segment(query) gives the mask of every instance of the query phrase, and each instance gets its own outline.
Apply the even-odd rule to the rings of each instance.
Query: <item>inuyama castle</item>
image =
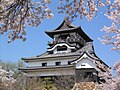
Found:
[[[64,20],[61,24],[60,26],[59,26],[54,30],[45,31],[46,34],[51,38],[52,38],[52,41],[48,43],[49,48],[46,49],[48,50],[44,53],[43,54],[28,58],[22,58],[22,59],[26,64],[27,62],[27,67],[25,68],[20,68],[21,71],[25,73],[29,77],[37,76],[40,77],[52,77],[66,75],[71,75],[75,76],[76,80],[83,81],[87,78],[88,78],[87,81],[89,81],[98,82],[101,78],[98,77],[99,72],[104,72],[110,67],[104,63],[96,54],[94,50],[93,41],[82,29],[81,27],[78,27],[71,24],[68,24],[66,20]]]

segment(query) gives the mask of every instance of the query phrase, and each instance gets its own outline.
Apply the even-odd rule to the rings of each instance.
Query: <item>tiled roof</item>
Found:
[[[63,65],[57,66],[53,65],[51,66],[45,66],[47,67],[43,66],[45,67],[40,66],[28,67],[24,68],[20,68],[19,70],[26,71],[31,70],[29,71],[34,70],[40,70],[45,69],[43,70],[47,69],[45,70],[49,69],[53,69],[66,68],[71,68],[69,67],[74,68],[74,65]]]
[[[81,56],[82,54],[82,53],[86,52],[90,53],[93,57],[99,58],[95,55],[94,50],[92,43],[88,43],[90,42],[86,43],[86,45],[80,49],[75,52],[66,53],[60,54],[49,54],[48,52],[42,53],[44,54],[39,55],[29,58],[21,58],[24,60],[29,59],[33,59],[31,60],[35,59],[39,59],[42,58],[40,59],[46,58],[55,57],[59,57],[57,58],[62,57],[75,56]]]
[[[89,35],[86,35],[80,26],[76,27],[78,26],[72,25],[70,22],[69,25],[67,20],[64,20],[61,25],[57,28],[55,30],[45,31],[45,33],[51,37],[52,38],[53,38],[55,34],[65,33],[72,32],[76,32],[80,34],[87,42],[94,41],[92,39],[87,36]]]
[[[76,56],[80,56],[80,53],[77,52],[71,53],[57,54],[49,54],[46,52],[45,54],[39,55],[29,58],[22,58],[22,60],[30,60],[43,59],[56,58],[62,57],[60,58],[65,57]]]
[[[50,58],[56,58],[54,59],[58,58],[62,59],[63,58],[71,58],[75,60],[76,60],[82,56],[84,54],[82,53],[87,53],[91,58],[96,60],[100,62],[101,63],[102,63],[107,66],[109,66],[105,64],[95,53],[93,45],[91,42],[87,42],[89,43],[86,43],[86,45],[80,49],[75,52],[66,53],[62,54],[50,54],[47,52],[44,53],[40,55],[34,56],[36,57],[27,58],[23,58],[21,59],[27,62],[30,61],[35,61],[39,59],[40,60],[45,60],[43,59],[47,60],[46,59],[50,60]]]

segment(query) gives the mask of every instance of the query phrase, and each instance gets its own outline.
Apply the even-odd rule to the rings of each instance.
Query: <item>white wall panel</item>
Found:
[[[81,60],[76,64],[76,68],[78,69],[83,68],[93,68],[97,69],[97,68],[94,63],[90,60],[86,58]]]

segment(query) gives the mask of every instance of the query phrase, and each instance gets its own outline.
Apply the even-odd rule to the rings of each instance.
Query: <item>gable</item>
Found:
[[[76,63],[76,69],[87,68],[92,68],[97,69],[96,65],[92,62],[93,61],[88,58],[83,58],[83,59]]]
[[[76,69],[87,68],[93,68],[97,70],[96,64],[94,63],[94,59],[96,58],[92,58],[85,52],[80,56],[82,57],[80,57],[76,60],[71,63],[75,63],[76,65],[75,64],[76,68]]]

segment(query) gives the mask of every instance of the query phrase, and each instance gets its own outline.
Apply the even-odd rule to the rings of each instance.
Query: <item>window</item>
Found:
[[[85,66],[85,64],[81,64],[81,66]]]
[[[43,68],[45,66],[47,66],[47,63],[42,63]]]
[[[72,62],[68,61],[68,65],[72,64],[70,63]]]
[[[56,67],[57,66],[60,66],[61,64],[61,62],[55,62]]]
[[[67,50],[67,46],[63,45],[64,46],[59,46],[57,47],[57,51],[66,51]]]

